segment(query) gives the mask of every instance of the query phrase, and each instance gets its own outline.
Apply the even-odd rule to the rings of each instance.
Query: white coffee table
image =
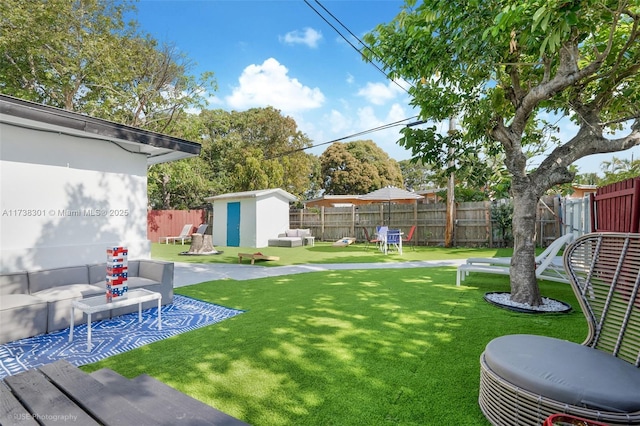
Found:
[[[73,340],[74,325],[75,309],[79,309],[87,315],[87,341],[88,351],[92,349],[91,338],[91,318],[92,314],[126,306],[138,304],[138,318],[140,323],[142,320],[142,303],[153,300],[157,300],[158,306],[158,330],[161,330],[161,302],[162,296],[159,292],[154,292],[144,289],[134,289],[126,292],[124,296],[117,297],[111,302],[107,302],[106,298],[106,294],[72,301],[71,309],[70,328],[69,341]]]

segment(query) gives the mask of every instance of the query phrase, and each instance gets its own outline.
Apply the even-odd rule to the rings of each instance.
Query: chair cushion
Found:
[[[572,405],[614,412],[632,412],[640,410],[640,370],[631,364],[606,352],[563,340],[543,336],[529,335],[508,335],[496,338],[487,345],[484,354],[485,363],[499,376],[516,386],[545,397]]]
[[[147,288],[153,291],[160,291],[158,290],[152,290],[152,286],[160,286],[160,282],[146,278],[138,277],[129,277],[126,282],[127,284],[127,288],[130,290],[137,288]],[[99,286],[102,288],[106,289],[106,281],[103,281],[92,284],[95,286]]]
[[[70,299],[78,299],[104,294],[106,290],[98,285],[82,284],[71,284],[69,285],[65,285],[43,290],[33,295],[49,302],[53,302]]]
[[[4,274],[0,275],[0,295],[21,294],[28,294],[28,276],[26,272],[19,272],[15,273]]]
[[[43,299],[39,298],[35,296],[24,294],[12,294],[10,295],[3,295],[0,299],[0,310],[6,310],[13,309],[18,307],[33,306],[40,306],[46,309],[47,301]],[[7,325],[3,323],[3,326]]]
[[[67,267],[38,271],[28,272],[29,282],[29,293],[34,294],[48,289],[71,284],[84,284],[89,283],[89,275],[87,266],[78,266],[76,267]]]

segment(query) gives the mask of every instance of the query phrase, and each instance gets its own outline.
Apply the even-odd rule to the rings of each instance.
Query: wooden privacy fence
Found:
[[[147,216],[147,238],[153,242],[157,242],[161,237],[174,236],[178,236],[186,224],[193,224],[193,233],[199,225],[203,223],[207,223],[207,210],[150,210]]]
[[[290,210],[290,228],[309,228],[318,241],[335,241],[344,237],[354,237],[359,241],[364,241],[364,227],[372,236],[376,226],[389,221],[390,228],[399,228],[407,235],[412,226],[416,225],[416,231],[412,239],[412,244],[436,246],[443,245],[446,219],[446,207],[445,203],[415,204],[395,204],[381,203],[346,207],[327,207]],[[491,211],[499,203],[485,202],[457,202],[454,223],[454,245],[471,247],[478,246],[508,246],[512,244],[510,240],[511,230],[507,229],[507,241],[503,240],[502,231],[492,219]],[[542,199],[538,206],[536,228],[537,245],[546,247],[555,239],[568,232],[573,232],[578,236],[588,232],[583,225],[589,222],[589,206],[582,202],[578,203],[567,199],[549,196]],[[196,227],[202,223],[213,223],[211,210],[153,210],[148,212],[148,239],[155,243],[161,237],[178,235],[185,224],[192,223]]]
[[[609,231],[618,232],[627,232],[638,233],[640,230],[640,177],[636,177],[608,185],[597,189],[595,196],[592,196],[592,230],[595,232],[605,232]]]
[[[313,236],[322,241],[334,241],[344,237],[354,237],[359,241],[365,241],[364,228],[372,235],[377,225],[385,224],[392,228],[399,228],[407,235],[412,225],[417,227],[411,243],[419,245],[443,245],[446,219],[446,205],[442,203],[428,204],[395,204],[381,203],[346,207],[325,207],[290,210],[290,228],[310,228]],[[490,201],[457,203],[455,214],[454,246],[496,246],[511,245],[510,241],[503,241],[502,232],[491,218],[491,209],[495,207]],[[562,226],[561,201],[560,197],[545,197],[539,204],[537,214],[537,243],[541,246],[546,246],[563,234]],[[510,228],[506,234],[510,236]]]

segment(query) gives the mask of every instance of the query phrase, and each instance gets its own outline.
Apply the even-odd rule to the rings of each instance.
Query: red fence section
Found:
[[[632,232],[637,233],[640,229],[640,177],[638,177],[608,185],[597,189],[595,196],[592,196],[592,230],[595,232]]]
[[[152,210],[148,212],[147,229],[147,237],[150,241],[155,242],[159,241],[159,238],[169,236],[178,236],[186,224],[193,224],[193,233],[201,223],[206,223],[207,219],[206,210]]]

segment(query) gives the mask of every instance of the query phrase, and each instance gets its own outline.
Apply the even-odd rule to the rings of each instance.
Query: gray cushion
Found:
[[[88,265],[88,269],[89,279],[88,284],[94,284],[98,282],[105,281],[106,277],[106,263],[105,262],[101,263]]]
[[[291,247],[297,247],[302,246],[303,239],[300,237],[280,237],[276,239],[268,239],[268,246]]]
[[[48,313],[48,306],[47,302],[34,296],[23,294],[13,294],[0,296],[0,344],[45,333],[47,331]]]
[[[615,412],[632,412],[640,410],[640,369],[608,353],[571,342],[543,336],[527,335],[507,335],[492,340],[486,347],[484,354],[486,364],[498,375],[514,385],[551,399],[573,405]]]
[[[83,284],[71,284],[44,290],[34,294],[38,297],[48,301],[48,309],[47,332],[63,329],[70,325],[70,315],[71,301],[93,296],[104,295],[106,302],[106,296],[105,289],[95,285]],[[92,321],[110,317],[110,311],[109,310],[92,315]],[[75,310],[74,320],[77,325],[83,318],[83,313],[79,310]]]
[[[159,283],[162,282],[164,269],[165,264],[161,263],[157,263],[153,261],[144,261],[139,264],[139,272],[134,276],[142,277]]]
[[[12,295],[3,295],[0,299],[0,310],[5,310],[12,309],[18,307],[25,306],[38,305],[42,307],[46,308],[47,301],[42,299],[35,296],[24,294],[14,294]],[[2,323],[3,327],[6,324]]]
[[[128,272],[128,276],[130,277],[134,276],[139,276],[139,273],[140,261],[136,260],[129,260],[127,264]]]
[[[26,272],[19,272],[17,273],[12,273],[0,275],[0,295],[17,294],[28,294],[28,276]]]
[[[74,299],[78,299],[104,294],[106,298],[106,290],[98,285],[82,284],[71,284],[69,285],[62,285],[52,288],[43,290],[34,294],[36,296],[44,300],[51,302],[62,300]]]
[[[88,266],[80,266],[78,267],[66,267],[41,271],[29,272],[29,291],[32,294],[54,287],[71,284],[89,284]]]

